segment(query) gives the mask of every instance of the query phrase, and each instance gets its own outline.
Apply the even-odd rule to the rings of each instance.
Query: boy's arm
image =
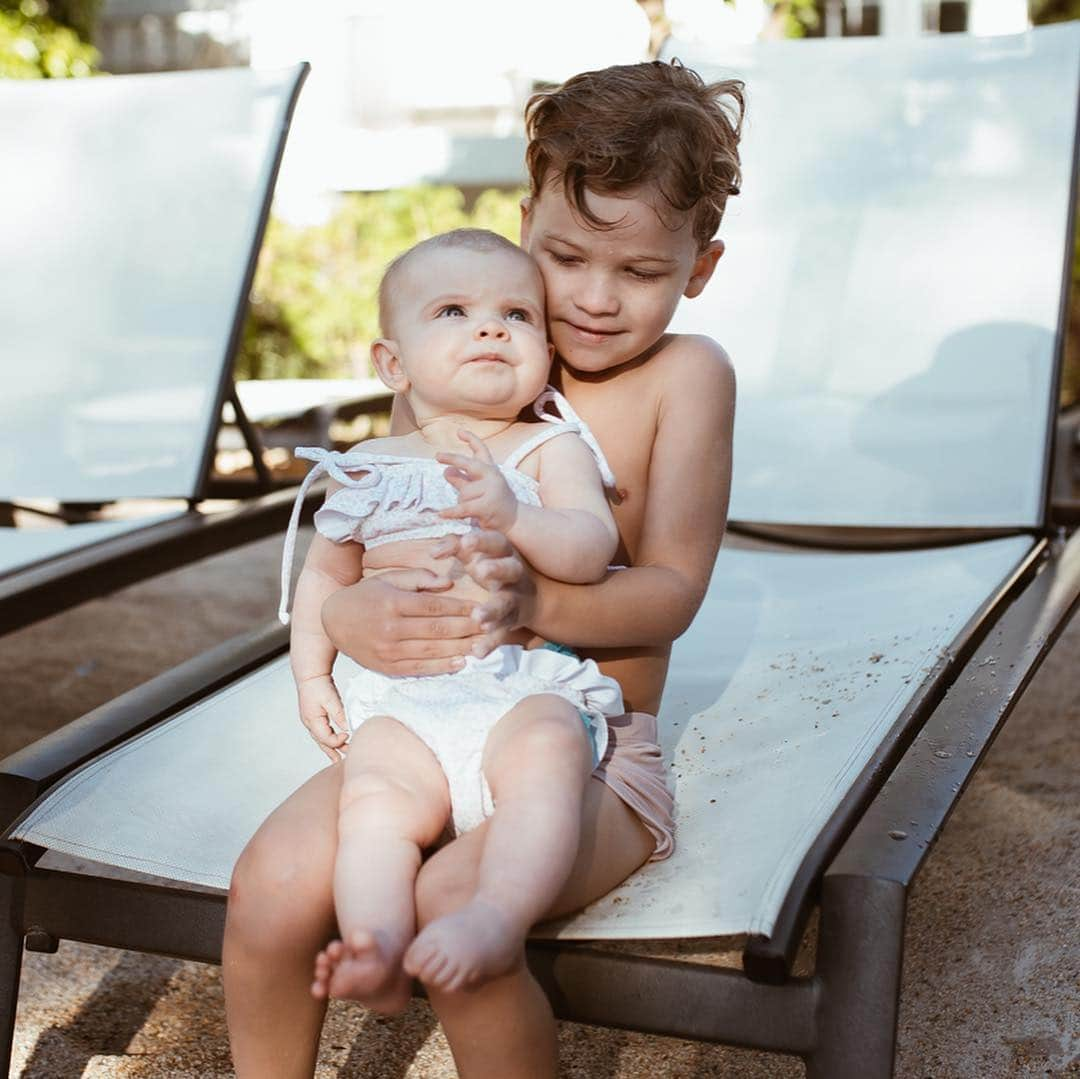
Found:
[[[612,572],[598,584],[573,586],[534,575],[535,590],[531,611],[519,611],[519,617],[545,638],[583,647],[628,647],[666,645],[685,631],[704,598],[726,522],[730,485],[736,377],[721,346],[704,337],[682,339],[677,369],[669,371],[659,406],[657,431],[651,455],[643,526],[630,568]],[[500,614],[498,594],[483,610],[481,621],[498,623]]]
[[[474,456],[439,454],[439,458],[462,475],[447,477],[459,492],[459,504],[442,515],[454,518],[473,517],[482,527],[502,530],[510,542],[538,572],[553,579],[570,583],[589,583],[601,580],[618,546],[618,535],[594,458],[585,443],[574,434],[568,433],[553,438],[540,448],[539,481],[541,507],[526,505],[517,501],[482,441],[463,435],[473,448]]]

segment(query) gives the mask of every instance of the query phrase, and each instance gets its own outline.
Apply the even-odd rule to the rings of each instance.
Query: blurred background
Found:
[[[368,344],[377,331],[375,292],[381,269],[395,254],[427,235],[467,224],[488,227],[516,239],[519,201],[524,190],[522,110],[530,93],[578,71],[654,57],[668,36],[697,46],[789,37],[963,33],[983,35],[1018,33],[1032,25],[1080,17],[1080,0],[588,0],[547,0],[541,7],[518,0],[312,0],[301,5],[284,0],[0,0],[0,78],[54,78],[244,65],[277,66],[308,59],[313,69],[298,108],[261,257],[236,379],[369,379]],[[1080,402],[1080,310],[1074,296],[1062,405]],[[1073,274],[1080,276],[1080,243]]]

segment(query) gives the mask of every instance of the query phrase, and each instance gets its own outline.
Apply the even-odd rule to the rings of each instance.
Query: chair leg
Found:
[[[890,1079],[893,1073],[902,960],[906,889],[897,882],[866,877],[826,875],[823,886],[816,972],[821,985],[817,1048],[806,1060],[808,1079]]]
[[[15,876],[0,871],[0,1075],[9,1075],[15,1024],[15,1017],[19,991],[23,950],[22,916],[23,910],[24,880],[21,875]]]

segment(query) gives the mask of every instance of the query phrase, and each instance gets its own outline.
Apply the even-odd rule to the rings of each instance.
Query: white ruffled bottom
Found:
[[[614,680],[602,675],[595,663],[549,649],[509,645],[500,647],[482,659],[468,657],[464,670],[452,674],[416,677],[395,677],[360,668],[344,689],[343,701],[352,731],[373,715],[391,716],[412,731],[432,750],[447,776],[452,806],[453,823],[456,835],[475,827],[494,811],[493,799],[480,765],[487,736],[499,720],[522,699],[542,693],[560,696],[581,712],[594,746],[594,761],[599,761],[606,749],[608,733],[606,717],[622,715],[624,708],[620,688]]]

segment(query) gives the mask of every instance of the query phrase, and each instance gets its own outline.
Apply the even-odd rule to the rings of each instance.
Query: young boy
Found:
[[[566,915],[607,892],[651,857],[664,857],[671,847],[671,806],[654,723],[672,641],[688,626],[705,592],[724,527],[729,488],[735,391],[732,367],[720,346],[707,338],[666,333],[678,299],[700,294],[724,250],[715,234],[727,199],[740,185],[737,149],[743,106],[741,82],[708,85],[679,65],[654,63],[590,72],[533,99],[528,107],[530,196],[523,205],[522,242],[544,274],[558,385],[602,446],[621,489],[613,510],[621,540],[615,561],[629,566],[595,584],[567,585],[529,572],[502,537],[490,531],[460,542],[460,558],[470,574],[494,591],[480,606],[438,594],[447,584],[435,570],[386,574],[338,592],[324,605],[323,619],[334,645],[366,666],[404,675],[450,671],[459,657],[500,644],[509,628],[520,626],[589,654],[621,685],[628,715],[609,722],[609,749],[586,789],[581,842],[568,881],[546,915]],[[271,816],[242,857],[235,873],[224,949],[228,1017],[238,1075],[312,1074],[323,1012],[307,1003],[310,959],[332,934],[333,841],[319,838],[322,822],[335,816],[342,770],[335,765],[316,776]],[[554,1076],[558,1065],[553,1013],[521,957],[509,972],[463,994],[427,987],[461,1074],[472,1076]],[[483,824],[431,854],[416,877],[417,920],[421,928],[465,906],[474,894],[488,828]],[[288,897],[269,908],[265,898],[284,874],[290,882]]]

